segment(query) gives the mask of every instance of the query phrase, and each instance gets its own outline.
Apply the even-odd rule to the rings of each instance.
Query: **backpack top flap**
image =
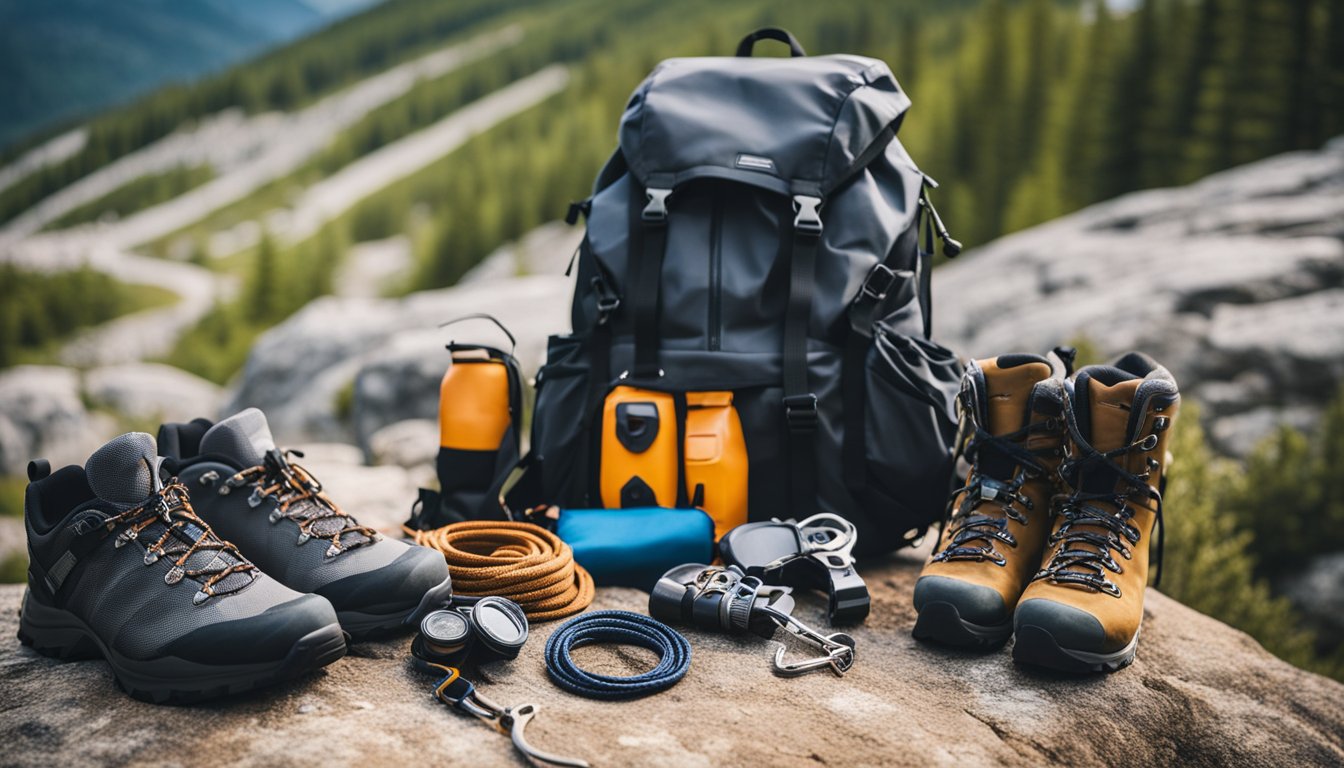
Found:
[[[847,54],[813,57],[777,58],[716,57],[678,58],[662,61],[634,92],[621,121],[620,148],[633,175],[645,187],[670,189],[694,178],[723,178],[787,194],[824,196],[838,187],[879,154],[894,136],[910,103],[885,62]]]

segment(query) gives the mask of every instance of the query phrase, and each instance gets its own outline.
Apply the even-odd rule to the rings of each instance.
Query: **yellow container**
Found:
[[[672,394],[618,385],[604,400],[599,489],[603,506],[609,508],[657,506],[672,507],[677,505],[678,459],[676,406]]]
[[[688,497],[714,520],[716,541],[730,529],[748,521],[748,457],[740,419],[734,406],[731,392],[691,392],[686,394],[687,405],[684,459]]]
[[[489,358],[483,352],[461,351],[455,353],[441,383],[439,413],[440,447],[464,451],[497,451],[511,422],[509,370],[503,361]]]

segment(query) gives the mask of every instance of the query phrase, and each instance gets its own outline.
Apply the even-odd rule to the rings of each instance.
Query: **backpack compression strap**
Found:
[[[796,212],[792,227],[789,255],[789,295],[785,318],[782,361],[784,392],[783,404],[788,437],[788,448],[791,489],[791,514],[798,518],[808,517],[815,511],[817,495],[815,434],[818,426],[818,399],[808,382],[807,340],[815,285],[816,254],[822,232],[822,224],[819,214],[822,198],[796,194],[793,199]]]

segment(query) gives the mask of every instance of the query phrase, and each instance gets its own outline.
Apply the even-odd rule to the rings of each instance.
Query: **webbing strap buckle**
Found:
[[[815,431],[819,422],[818,399],[814,393],[788,396],[783,399],[785,410],[786,422],[791,433],[809,433]]]
[[[886,265],[879,263],[867,275],[861,287],[861,294],[877,301],[884,300],[896,281],[897,273]]]
[[[673,190],[662,188],[646,188],[647,203],[641,213],[641,219],[647,225],[656,226],[665,224],[668,212],[667,201]]]
[[[598,313],[597,320],[598,324],[604,324],[608,319],[621,305],[621,298],[609,290],[601,276],[594,276],[591,281],[591,285],[597,297],[596,306]]]
[[[821,198],[804,195],[794,195],[793,200],[796,214],[793,224],[795,234],[812,237],[819,237],[823,231],[823,227],[819,212],[823,202]]]

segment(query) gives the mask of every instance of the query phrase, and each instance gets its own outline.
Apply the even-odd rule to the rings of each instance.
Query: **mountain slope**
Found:
[[[120,0],[116,4],[92,0],[0,0],[0,105],[0,145],[59,120],[71,118],[127,99],[165,83],[189,80],[305,34],[350,8],[337,4],[322,11],[301,0]]]

